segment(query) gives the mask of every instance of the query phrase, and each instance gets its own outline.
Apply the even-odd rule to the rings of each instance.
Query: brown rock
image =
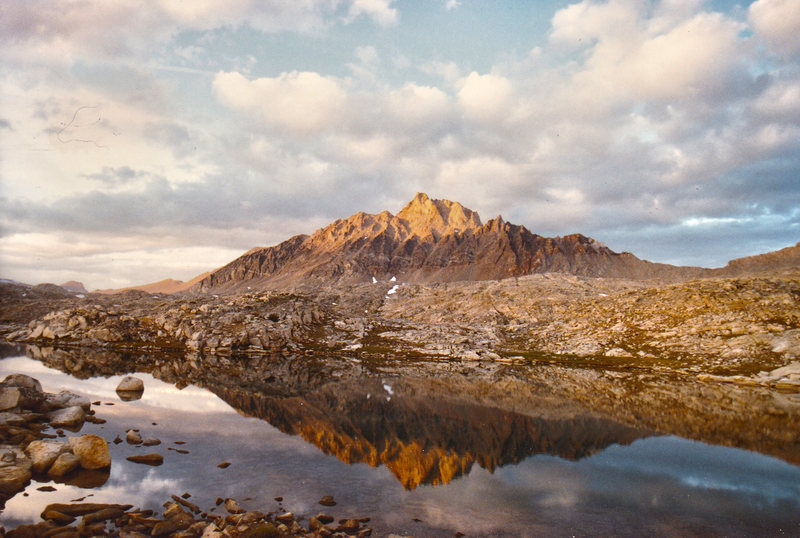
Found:
[[[345,532],[350,533],[359,531],[360,523],[357,519],[343,519],[335,530],[335,532]]]
[[[70,473],[80,466],[80,459],[71,452],[67,452],[59,455],[50,467],[47,474],[53,477],[62,477]]]
[[[22,397],[20,389],[16,387],[0,387],[0,411],[3,411],[16,408],[20,405],[20,401]]]
[[[225,509],[232,514],[240,514],[246,511],[234,500],[229,498],[224,501],[225,505]]]
[[[108,467],[111,463],[110,453],[106,441],[102,438],[93,434],[87,434],[79,437],[73,437],[69,438],[69,443],[73,453],[79,458],[81,467],[88,470],[101,469]]]
[[[157,453],[152,453],[150,454],[138,455],[130,456],[126,458],[129,461],[136,463],[149,465],[154,466],[158,466],[163,464],[164,459],[162,455]]]
[[[49,414],[50,420],[50,424],[55,427],[75,428],[81,426],[85,420],[86,416],[84,409],[80,406],[73,406],[54,411]]]
[[[294,515],[292,512],[286,512],[286,513],[276,516],[275,519],[280,522],[283,523],[287,524],[295,520]]]
[[[280,536],[282,536],[277,527],[272,524],[267,522],[263,522],[252,527],[243,533],[242,537],[251,538],[270,538]]]
[[[144,391],[144,384],[142,380],[134,376],[126,376],[121,380],[116,389],[117,392],[131,392],[135,393]]]
[[[0,493],[8,495],[16,493],[24,488],[31,477],[31,461],[26,456],[23,451],[16,447],[8,446],[0,446]]]
[[[52,511],[71,516],[81,516],[110,508],[116,508],[124,512],[131,509],[133,505],[112,504],[90,503],[76,503],[70,504],[54,503],[46,506],[42,513],[42,517],[47,513]]]
[[[74,517],[55,510],[45,510],[41,515],[42,519],[52,521],[60,525],[68,525],[75,521],[76,518]]]
[[[152,529],[151,536],[162,536],[169,535],[181,530],[189,528],[194,522],[193,517],[185,512],[181,512],[168,519],[157,523]]]
[[[128,430],[126,434],[126,442],[129,444],[142,444],[142,437],[137,431],[133,430]]]
[[[322,497],[322,498],[319,502],[319,504],[324,506],[331,507],[336,505],[336,503],[331,495],[326,495]]]
[[[25,449],[25,453],[30,459],[32,464],[31,469],[33,473],[40,474],[45,473],[53,464],[60,455],[69,450],[68,444],[60,441],[46,440],[34,440]]]

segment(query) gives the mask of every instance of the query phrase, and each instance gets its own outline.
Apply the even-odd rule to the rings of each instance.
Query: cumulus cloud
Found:
[[[388,113],[394,117],[396,121],[407,127],[429,127],[446,121],[451,111],[451,102],[449,96],[443,91],[437,88],[410,83],[400,89],[389,92],[387,100]]]
[[[90,0],[54,3],[46,0],[8,0],[0,8],[0,41],[19,61],[28,62],[33,59],[59,63],[70,62],[83,55],[111,57],[141,57],[155,45],[168,40],[186,29],[209,30],[224,27],[248,26],[262,32],[270,33],[292,31],[306,34],[323,32],[338,19],[348,23],[363,15],[380,25],[391,25],[397,21],[398,13],[391,5],[394,0],[305,0],[301,2],[288,2],[281,0],[232,0],[224,2],[205,0],[186,2],[182,0],[158,0],[142,5],[120,0]],[[347,17],[336,19],[335,14],[342,6],[348,13]]]
[[[758,36],[777,52],[788,54],[800,52],[800,4],[793,0],[759,0],[750,5],[748,14],[749,20]]]
[[[352,20],[361,15],[365,15],[373,19],[376,23],[386,26],[395,24],[398,19],[398,13],[396,9],[391,6],[395,0],[352,0],[349,7],[348,14],[348,20]]]
[[[458,102],[465,115],[469,119],[484,123],[501,123],[509,117],[514,98],[514,90],[513,83],[508,79],[499,75],[489,74],[483,75],[473,72],[459,82]]]
[[[249,80],[239,73],[233,72],[221,72],[215,78],[213,84],[214,90],[219,99],[228,106],[245,111],[256,111],[260,113],[265,123],[295,134],[308,135],[330,128],[338,122],[346,99],[346,93],[336,80],[311,72],[293,72],[283,73],[277,77],[265,77]]]

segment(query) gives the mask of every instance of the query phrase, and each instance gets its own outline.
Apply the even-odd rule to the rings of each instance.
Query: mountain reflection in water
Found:
[[[752,536],[796,534],[800,526],[800,467],[752,452],[656,435],[618,425],[560,400],[547,399],[508,383],[500,376],[474,375],[450,364],[396,367],[303,357],[218,360],[114,354],[96,350],[63,351],[31,347],[36,362],[18,356],[0,362],[2,374],[18,372],[40,377],[47,391],[72,390],[102,402],[96,409],[107,424],[86,424],[82,431],[112,438],[132,428],[163,440],[164,465],[154,468],[130,463],[126,458],[145,449],[125,443],[111,444],[112,470],[105,484],[90,490],[50,483],[57,491],[42,491],[36,481],[8,502],[0,517],[6,529],[37,520],[45,505],[90,496],[93,502],[123,502],[158,511],[171,494],[191,493],[191,501],[213,512],[216,497],[241,499],[245,510],[289,510],[305,520],[321,511],[316,501],[329,493],[339,503],[330,514],[338,518],[370,516],[374,535],[452,536],[457,532],[475,536],[589,535]],[[114,390],[123,374],[139,374],[147,385],[142,400],[121,403]],[[185,455],[172,450],[179,440]],[[222,461],[232,462],[225,470],[215,466]]]
[[[502,465],[515,464],[537,453],[574,460],[595,454],[613,444],[626,445],[651,433],[606,419],[551,409],[547,406],[525,414],[484,404],[476,399],[492,386],[476,385],[463,377],[439,379],[383,376],[356,363],[306,358],[242,358],[235,360],[213,358],[157,357],[116,354],[101,350],[68,350],[28,346],[28,354],[45,364],[79,378],[115,375],[136,371],[150,373],[158,379],[183,387],[192,384],[209,390],[243,415],[262,419],[286,434],[297,435],[347,464],[358,463],[387,467],[406,489],[412,490],[422,484],[443,485],[469,472],[474,463],[491,472]]]
[[[529,416],[446,397],[430,390],[431,384],[412,379],[395,379],[390,385],[372,379],[355,382],[332,383],[300,397],[274,397],[243,389],[211,388],[219,397],[246,415],[261,418],[285,433],[299,435],[325,452],[347,463],[366,463],[372,466],[385,465],[408,490],[423,484],[445,484],[469,472],[474,462],[490,471],[507,464],[515,464],[534,454],[546,454],[573,460],[594,454],[613,444],[628,444],[649,434],[612,421],[585,416],[566,419],[553,419]]]

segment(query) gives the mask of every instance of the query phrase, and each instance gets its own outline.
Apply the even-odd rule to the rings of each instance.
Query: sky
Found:
[[[484,221],[499,215],[546,237],[579,232],[650,261],[716,267],[733,258],[784,248],[800,241],[800,2],[796,0],[597,0],[571,1],[437,0],[151,0],[3,0],[0,9],[0,276],[28,283],[82,281],[88,289],[126,286],[173,278],[184,280],[229,262],[252,247],[272,245],[361,211],[397,213],[417,192],[456,201],[478,212]]]

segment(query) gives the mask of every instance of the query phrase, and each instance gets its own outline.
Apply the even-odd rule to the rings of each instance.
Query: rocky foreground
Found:
[[[97,434],[77,434],[85,422],[104,423],[103,419],[97,417],[88,398],[66,391],[54,394],[44,392],[38,380],[22,374],[9,375],[0,385],[0,507],[4,507],[7,500],[24,490],[33,479],[46,484],[52,481],[88,488],[102,485],[109,476],[111,463],[108,442]],[[310,536],[370,536],[369,518],[336,520],[324,512],[308,518],[306,526],[301,525],[293,513],[284,511],[273,512],[245,511],[236,500],[218,498],[216,505],[225,509],[226,515],[214,514],[187,500],[192,496],[186,493],[167,500],[162,514],[136,508],[130,504],[107,504],[83,502],[84,498],[71,503],[52,503],[43,508],[40,523],[24,525],[7,531],[0,526],[0,535],[9,537],[148,536],[171,536],[216,538],[229,537]],[[126,377],[116,390],[122,399],[141,397],[143,386],[138,378]],[[157,453],[127,457],[129,461],[146,465],[160,465],[164,458]],[[128,430],[126,438],[127,443],[148,446],[161,444],[157,439],[142,440],[137,430]],[[337,503],[327,495],[318,502],[325,508]],[[38,489],[53,491],[52,486],[46,485]],[[65,428],[76,435],[67,435]]]

